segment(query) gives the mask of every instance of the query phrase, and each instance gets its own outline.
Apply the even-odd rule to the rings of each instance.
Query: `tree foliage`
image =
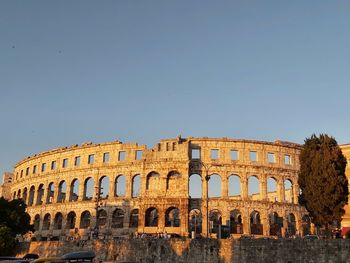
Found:
[[[1,197],[0,200],[0,255],[8,255],[14,247],[15,237],[18,234],[24,234],[29,231],[34,229],[30,222],[30,218],[29,214],[25,212],[26,207],[25,203],[21,200],[17,199],[9,201]]]
[[[344,207],[348,201],[348,181],[345,175],[346,163],[346,159],[343,154],[335,139],[325,134],[321,134],[318,138],[314,133],[310,138],[306,138],[305,143],[300,154],[300,167],[298,183],[301,190],[299,197],[299,203],[305,207],[309,213],[312,221],[315,225],[327,227],[335,221],[339,223],[345,212]]]

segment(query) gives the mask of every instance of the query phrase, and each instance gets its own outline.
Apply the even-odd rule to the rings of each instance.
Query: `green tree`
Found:
[[[345,212],[344,207],[348,202],[348,181],[345,175],[346,163],[346,159],[343,154],[335,139],[325,134],[321,134],[318,138],[314,133],[310,138],[306,138],[305,143],[300,154],[300,168],[298,181],[301,191],[299,198],[299,203],[305,207],[309,213],[312,221],[317,226],[324,226],[327,228],[334,222],[340,223]]]
[[[8,255],[14,247],[15,241],[15,236],[18,234],[24,234],[29,231],[34,229],[30,222],[30,218],[29,214],[25,212],[26,207],[25,203],[21,199],[17,199],[9,201],[1,197],[0,200],[0,255]]]

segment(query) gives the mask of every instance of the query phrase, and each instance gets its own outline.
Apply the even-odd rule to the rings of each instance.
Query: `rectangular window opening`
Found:
[[[231,160],[238,160],[238,150],[231,150],[231,152],[230,150]]]
[[[275,163],[275,154],[273,153],[268,153],[267,156],[268,162],[271,163]]]
[[[255,151],[250,151],[250,161],[257,161],[257,152]]]
[[[76,156],[75,158],[74,165],[76,166],[80,166],[80,156]]]
[[[290,155],[284,155],[284,164],[286,165],[290,165],[291,163],[291,159]]]
[[[36,174],[37,172],[37,165],[34,165],[33,168],[33,174]]]
[[[57,169],[56,168],[56,161],[52,161],[51,164],[51,170]]]
[[[200,149],[198,148],[193,148],[195,149],[191,149],[191,159],[200,159]]]
[[[93,164],[94,162],[94,154],[90,154],[88,157],[88,164]]]
[[[41,168],[41,172],[45,172],[46,170],[46,163],[42,163]]]
[[[136,160],[141,160],[142,158],[142,150],[136,150],[135,156]]]
[[[65,168],[69,167],[68,166],[68,159],[66,158],[64,159],[63,160],[62,167]]]
[[[27,167],[26,170],[26,176],[29,175],[29,167]]]
[[[219,157],[219,150],[217,149],[211,149],[211,159],[213,160],[217,160]]]
[[[103,155],[103,161],[104,163],[109,162],[110,156],[109,152],[105,152]]]
[[[124,151],[119,151],[118,156],[118,160],[121,161],[125,160],[126,156],[126,152]]]

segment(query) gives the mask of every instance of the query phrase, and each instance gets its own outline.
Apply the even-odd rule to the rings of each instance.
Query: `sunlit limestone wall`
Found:
[[[345,144],[347,145],[342,145],[340,146],[344,155],[345,156],[347,160],[346,175],[348,179],[348,180],[350,184],[350,144]],[[345,214],[341,223],[342,227],[350,228],[350,206],[348,205],[346,206],[345,207]],[[349,191],[350,193],[350,188]],[[350,199],[349,200],[350,202]]]

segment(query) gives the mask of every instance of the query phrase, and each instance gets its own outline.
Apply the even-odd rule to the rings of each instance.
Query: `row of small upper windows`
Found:
[[[126,152],[124,151],[119,151],[118,154],[118,161],[122,161],[126,160]],[[88,154],[87,164],[90,165],[95,163],[95,154],[90,154],[89,156]],[[103,158],[102,162],[107,164],[110,160],[110,154],[109,152],[105,152],[104,154],[103,152]],[[80,166],[81,161],[81,157],[79,156],[75,156],[74,159],[74,167],[76,167]],[[142,158],[142,151],[140,150],[136,150],[135,153],[135,160],[141,160]],[[67,168],[68,166],[69,160],[70,159],[66,158],[62,160],[62,168]],[[51,160],[50,169],[51,170],[55,170],[57,167],[57,161],[56,160],[52,161]],[[42,162],[41,167],[41,172],[43,172],[47,171],[47,164]],[[38,165],[34,165],[32,169],[32,174],[36,174],[38,171]],[[30,171],[30,167],[25,168],[25,175],[29,175]],[[20,170],[20,178],[22,178],[24,174],[24,170]],[[18,179],[18,174],[17,172],[16,179]]]
[[[194,159],[201,159],[201,150],[197,148],[198,149],[194,148],[191,153],[191,158]],[[231,160],[235,161],[240,159],[240,155],[238,150],[230,150],[230,156]],[[276,158],[275,153],[271,152],[268,152],[266,157],[268,163],[276,163]],[[257,151],[250,151],[249,154],[249,160],[255,162],[259,161],[258,160],[258,156]],[[218,160],[219,158],[219,149],[211,149],[211,154],[210,156],[212,160]],[[287,154],[285,154],[283,158],[283,163],[286,165],[291,165],[292,163],[291,156]]]

